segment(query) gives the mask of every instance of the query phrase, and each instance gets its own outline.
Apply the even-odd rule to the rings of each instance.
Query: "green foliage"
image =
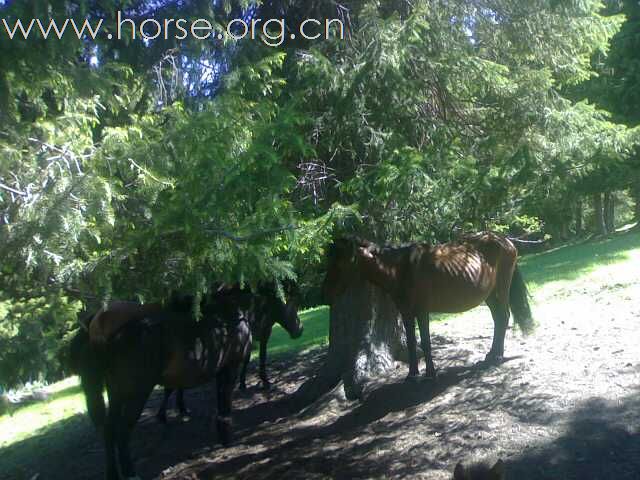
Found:
[[[55,357],[61,338],[75,324],[78,304],[59,297],[50,296],[16,300],[4,298],[0,302],[0,385],[7,388],[32,380],[46,380],[59,379],[62,372],[59,363]]]
[[[616,29],[628,30],[632,16],[604,15],[599,1],[423,0],[412,2],[350,2],[348,38],[314,42],[288,41],[276,50],[255,42],[221,45],[208,42],[77,41],[0,41],[0,249],[3,253],[0,288],[9,313],[0,320],[0,328],[17,346],[45,316],[42,303],[29,304],[29,299],[47,299],[49,308],[66,312],[75,297],[93,307],[110,298],[150,300],[166,298],[173,289],[202,294],[215,282],[299,279],[308,301],[317,300],[325,247],[336,234],[356,233],[382,241],[447,240],[455,226],[467,229],[493,228],[518,234],[567,223],[575,198],[605,188],[627,188],[633,175],[633,150],[638,140],[636,130],[616,124],[621,112],[606,113],[613,99],[585,101],[580,89],[607,77],[603,65]],[[156,10],[156,18],[209,16],[219,23],[248,2],[170,2]],[[68,15],[64,1],[13,2],[1,12],[9,18],[28,18],[41,11],[60,19]],[[104,19],[112,29],[116,7],[145,9],[147,2],[83,1],[71,15]],[[298,19],[302,15],[337,16],[326,5],[310,1],[305,12],[293,1],[263,4],[263,14]],[[198,84],[216,62],[230,68],[219,91]],[[631,46],[615,36],[611,58],[632,73]],[[42,330],[42,338],[59,337],[68,326],[66,319]],[[631,88],[615,76],[617,88]],[[93,54],[98,65],[88,65]]]

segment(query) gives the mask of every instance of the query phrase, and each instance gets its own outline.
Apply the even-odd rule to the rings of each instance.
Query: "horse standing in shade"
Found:
[[[378,286],[392,298],[401,314],[406,332],[409,355],[409,379],[419,374],[416,348],[415,321],[417,317],[422,349],[425,357],[427,377],[435,377],[435,367],[432,359],[429,326],[429,312],[453,313],[464,312],[486,301],[494,321],[494,334],[491,348],[485,361],[500,362],[504,354],[504,340],[511,309],[517,325],[526,333],[534,327],[528,299],[526,285],[517,266],[517,249],[507,238],[488,232],[483,232],[463,238],[460,242],[435,245],[418,243],[400,247],[380,247],[368,241],[351,239],[339,239],[330,247],[328,268],[323,287],[324,295],[330,302],[345,290],[350,280],[356,275]]]
[[[286,302],[281,299],[273,286],[262,286],[254,297],[254,308],[250,315],[250,322],[253,339],[259,340],[259,378],[261,379],[263,388],[268,389],[270,385],[266,368],[267,350],[267,345],[272,332],[273,326],[277,323],[288,333],[291,339],[297,339],[303,334],[303,328],[297,312],[297,307],[294,301],[290,299]],[[246,372],[250,359],[250,353],[246,356],[240,376],[240,389],[246,389]]]
[[[274,324],[278,323],[289,335],[293,339],[299,338],[303,332],[303,327],[298,316],[296,303],[292,300],[284,302],[278,295],[273,285],[262,285],[254,295],[248,289],[243,289],[238,285],[232,286],[222,286],[217,289],[209,301],[210,308],[217,310],[218,315],[224,315],[234,304],[250,302],[250,307],[246,311],[252,334],[252,339],[259,341],[259,375],[263,388],[268,389],[270,385],[266,367],[268,341],[271,335]],[[164,395],[156,417],[162,424],[167,422],[166,412],[168,401],[173,391],[172,389],[165,388]],[[239,389],[246,390],[246,371],[250,362],[251,352],[249,348],[240,372]],[[184,391],[180,388],[176,393],[176,402],[181,417],[186,418],[189,413],[184,400]]]
[[[144,305],[122,302],[118,302],[98,312],[92,319],[87,329],[81,329],[72,340],[69,350],[69,361],[71,369],[80,375],[82,387],[86,398],[88,412],[95,426],[104,436],[106,456],[106,480],[137,479],[129,449],[131,433],[153,388],[157,384],[170,388],[188,388],[210,382],[214,383],[212,403],[217,406],[214,416],[218,435],[223,444],[228,444],[231,436],[231,400],[238,374],[251,343],[251,335],[246,317],[241,308],[226,312],[227,316],[219,317],[204,309],[202,322],[195,322],[187,312],[164,309],[158,305]],[[101,393],[106,386],[109,403],[107,408]]]

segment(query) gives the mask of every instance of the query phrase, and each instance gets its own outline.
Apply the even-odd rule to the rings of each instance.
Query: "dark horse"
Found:
[[[296,302],[290,298],[286,303],[281,299],[273,285],[263,285],[253,294],[237,285],[231,286],[222,286],[216,289],[209,303],[218,309],[221,315],[226,305],[237,303],[239,298],[250,294],[251,305],[247,312],[253,340],[259,340],[259,375],[263,388],[268,389],[270,385],[266,368],[267,346],[274,324],[278,323],[289,335],[293,339],[299,338],[303,332],[303,327],[298,316]],[[164,397],[157,414],[159,422],[165,423],[167,406],[172,390],[167,388],[164,393]],[[246,389],[246,372],[252,352],[248,351],[241,369],[239,387],[242,390]],[[185,417],[189,414],[184,401],[184,391],[180,388],[176,393],[176,401],[181,416]]]
[[[253,309],[249,314],[249,318],[253,339],[259,341],[259,375],[263,388],[269,388],[270,384],[266,370],[267,346],[274,324],[279,324],[289,335],[293,339],[299,338],[304,331],[298,315],[296,302],[290,297],[286,303],[280,298],[274,286],[270,285],[260,286],[254,297]],[[246,370],[250,360],[250,353],[245,359],[240,378],[240,389],[246,389]],[[235,287],[225,294],[236,295],[242,291]]]
[[[106,454],[106,479],[111,480],[137,478],[129,450],[129,442],[132,431],[153,388],[158,384],[171,388],[188,388],[210,382],[214,384],[212,401],[216,428],[220,440],[226,445],[231,439],[231,399],[240,369],[251,344],[251,335],[247,319],[241,307],[221,317],[203,309],[203,320],[197,323],[185,309],[162,308],[158,305],[143,305],[115,301],[106,309],[101,310],[92,318],[89,328],[80,330],[72,340],[69,351],[70,368],[80,375],[89,414],[94,424],[104,437]],[[108,409],[105,405],[102,392],[105,386],[108,394]]]
[[[416,348],[415,321],[417,317],[422,347],[425,356],[427,377],[435,377],[435,368],[432,360],[429,327],[429,312],[455,313],[468,310],[485,301],[490,309],[494,322],[494,333],[491,349],[486,357],[486,361],[501,362],[504,352],[504,338],[511,310],[517,325],[526,333],[534,327],[525,283],[517,266],[517,250],[509,240],[496,234],[485,232],[463,238],[460,242],[437,245],[415,244],[399,247],[380,247],[368,241],[349,239],[339,239],[330,247],[328,268],[323,287],[325,298],[330,301],[345,290],[349,281],[356,275],[378,286],[392,298],[401,314],[406,332],[409,355],[409,379],[419,374]]]

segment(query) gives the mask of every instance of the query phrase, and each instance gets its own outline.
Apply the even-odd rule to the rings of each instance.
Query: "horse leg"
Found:
[[[419,372],[417,356],[417,351],[415,329],[415,315],[403,312],[402,315],[403,323],[405,328],[409,358],[409,373],[406,380],[411,380],[418,376]]]
[[[264,338],[264,337],[260,340],[259,363],[259,375],[262,382],[263,389],[269,389],[271,385],[268,379],[266,368],[267,351],[267,347],[268,337]]]
[[[167,422],[166,412],[169,398],[174,390],[166,387],[165,386],[163,394],[163,398],[160,406],[156,415],[156,419],[161,423],[166,424]]]
[[[115,436],[116,425],[117,423],[116,413],[119,407],[117,403],[108,392],[109,402],[108,411],[103,433],[105,445],[106,467],[106,472],[105,476],[106,480],[119,480],[120,476],[118,471],[116,447]]]
[[[425,359],[426,369],[425,376],[428,378],[435,378],[436,372],[432,357],[429,324],[429,315],[428,311],[418,315],[418,324],[420,335],[421,347],[422,347]]]
[[[236,379],[228,367],[224,367],[216,378],[217,398],[217,407],[216,427],[219,438],[223,446],[228,446],[232,440],[232,427],[231,410],[232,394]]]
[[[241,367],[239,389],[243,391],[247,390],[246,381],[246,373],[248,366],[249,362],[250,364],[251,351],[249,350],[245,356]]]
[[[493,294],[485,301],[490,309],[494,322],[494,332],[491,349],[485,358],[485,362],[494,362],[498,363],[502,361],[504,353],[504,341],[509,318],[510,314],[508,304],[499,300],[495,294]]]
[[[178,389],[176,393],[176,402],[178,407],[179,413],[183,420],[187,421],[190,414],[190,410],[186,407],[184,399],[184,389]]]
[[[136,392],[119,402],[120,417],[116,431],[116,441],[122,477],[132,480],[140,478],[136,475],[133,462],[130,453],[130,437],[151,392],[154,385],[146,386],[141,390]]]
[[[105,445],[106,469],[105,476],[106,480],[120,480],[120,476],[116,438],[121,415],[121,405],[118,398],[116,385],[107,379],[106,386],[108,401],[105,423],[103,427],[103,433]]]

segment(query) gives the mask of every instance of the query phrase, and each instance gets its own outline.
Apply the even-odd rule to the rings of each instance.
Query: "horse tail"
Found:
[[[105,423],[106,415],[106,409],[103,395],[103,391],[105,383],[105,363],[104,353],[100,347],[91,344],[88,331],[84,329],[80,329],[70,342],[69,351],[69,366],[71,371],[79,375],[86,402],[88,414],[92,422],[97,429],[101,430]]]
[[[511,311],[513,315],[515,323],[521,330],[524,334],[528,334],[532,332],[535,327],[529,302],[529,293],[525,282],[521,272],[516,264],[512,277],[509,295],[509,300]]]

